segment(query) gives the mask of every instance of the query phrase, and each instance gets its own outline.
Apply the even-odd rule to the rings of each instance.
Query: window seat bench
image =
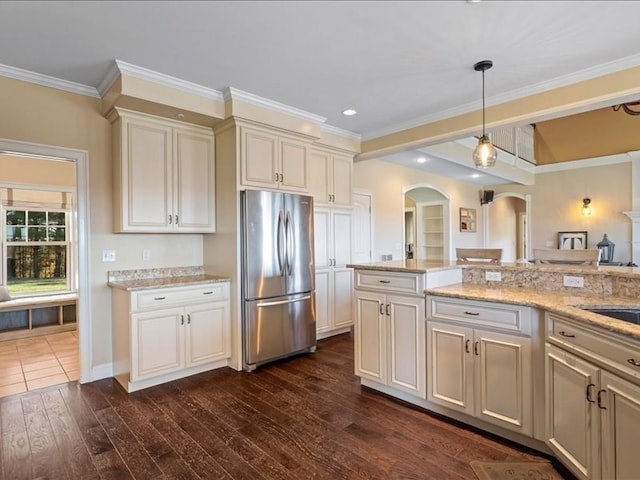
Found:
[[[76,329],[76,308],[77,294],[51,295],[15,298],[4,302],[0,302],[0,341],[57,333],[65,331],[72,331]]]

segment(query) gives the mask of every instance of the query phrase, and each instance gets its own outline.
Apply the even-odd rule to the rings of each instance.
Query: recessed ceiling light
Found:
[[[424,157],[419,157],[417,160],[418,163],[424,163],[428,160]]]
[[[481,177],[481,174],[475,173],[471,175],[473,179],[474,178],[478,178]]]
[[[354,109],[346,109],[342,111],[342,114],[346,116],[352,116],[357,114],[357,111]]]

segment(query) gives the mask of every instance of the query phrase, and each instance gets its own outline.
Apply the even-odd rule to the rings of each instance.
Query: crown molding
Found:
[[[626,153],[618,154],[613,155],[568,161],[550,164],[540,165],[535,167],[535,174],[547,173],[554,172],[601,166],[608,166],[621,163],[632,162],[634,155],[638,152],[630,152]]]
[[[115,63],[116,67],[120,74],[126,74],[136,78],[172,88],[188,93],[198,95],[209,99],[223,101],[223,95],[220,91],[204,87],[200,85],[154,71],[115,59]],[[108,77],[100,85],[107,84]],[[117,76],[111,79],[111,85]],[[112,70],[108,73],[113,76]]]
[[[493,96],[485,98],[486,108],[510,101],[588,80],[627,69],[636,67],[640,65],[640,53],[622,59],[591,67],[546,81]],[[385,128],[370,132],[363,136],[363,140],[368,140],[379,137],[400,132],[408,129],[443,120],[475,111],[482,107],[482,101],[475,101],[454,108],[423,116]],[[576,108],[581,107],[576,104]]]
[[[100,98],[98,91],[93,87],[37,73],[15,67],[0,64],[0,75],[11,78],[43,86],[57,89],[73,93],[96,98]]]
[[[251,104],[296,117],[317,124],[323,124],[326,120],[326,118],[312,113],[255,95],[238,89],[233,87],[227,87],[223,92],[223,97],[225,102],[231,100],[240,100]]]
[[[320,128],[322,131],[339,136],[351,139],[358,141],[361,141],[361,135],[351,131],[332,126],[327,124],[323,124]]]

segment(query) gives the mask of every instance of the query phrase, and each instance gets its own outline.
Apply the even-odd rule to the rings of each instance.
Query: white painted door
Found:
[[[343,268],[333,267],[332,298],[333,302],[332,309],[332,324],[334,328],[339,328],[348,326],[353,324],[353,270],[350,268]]]
[[[600,478],[600,425],[598,408],[596,402],[599,371],[597,367],[548,343],[546,349],[546,443],[561,460],[578,478],[585,479]]]
[[[425,333],[424,327],[425,323],[424,319],[425,303],[424,298],[417,298],[401,296],[387,296],[385,310],[388,315],[389,335],[388,343],[389,347],[389,385],[422,398],[426,398],[426,372],[424,351]]]
[[[372,260],[372,219],[371,212],[372,198],[371,194],[353,193],[353,246],[352,259],[353,263],[370,263]]]
[[[272,133],[258,129],[241,128],[241,180],[243,185],[272,188],[277,188],[279,183],[279,175],[278,168],[280,164],[278,156],[278,137]]]
[[[354,327],[355,341],[355,367],[356,375],[383,383],[387,383],[387,353],[386,316],[384,311],[385,303],[385,295],[371,292],[357,292],[355,298],[355,323]]]
[[[429,321],[427,327],[427,353],[430,357],[429,370],[427,374],[428,390],[428,400],[441,405],[473,416],[473,355],[472,351],[473,329],[464,327]]]
[[[186,311],[187,320],[186,339],[186,367],[203,363],[220,360],[230,357],[230,314],[227,302],[217,302],[190,307]]]
[[[347,156],[333,155],[332,160],[332,190],[333,192],[332,203],[337,206],[351,206],[353,201],[352,188],[352,158]]]
[[[287,191],[302,192],[304,193],[308,191],[307,179],[308,177],[307,167],[308,163],[308,146],[304,142],[287,138],[282,138],[279,140],[280,152],[280,167],[279,171],[280,179],[280,187]]]
[[[475,329],[474,331],[475,387],[475,416],[491,423],[528,435],[532,435],[532,398],[531,339]]]

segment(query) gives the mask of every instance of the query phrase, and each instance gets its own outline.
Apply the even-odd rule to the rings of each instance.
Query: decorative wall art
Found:
[[[587,249],[587,231],[574,231],[572,232],[558,232],[558,249]]]
[[[460,232],[476,232],[476,209],[468,208],[460,208]]]

